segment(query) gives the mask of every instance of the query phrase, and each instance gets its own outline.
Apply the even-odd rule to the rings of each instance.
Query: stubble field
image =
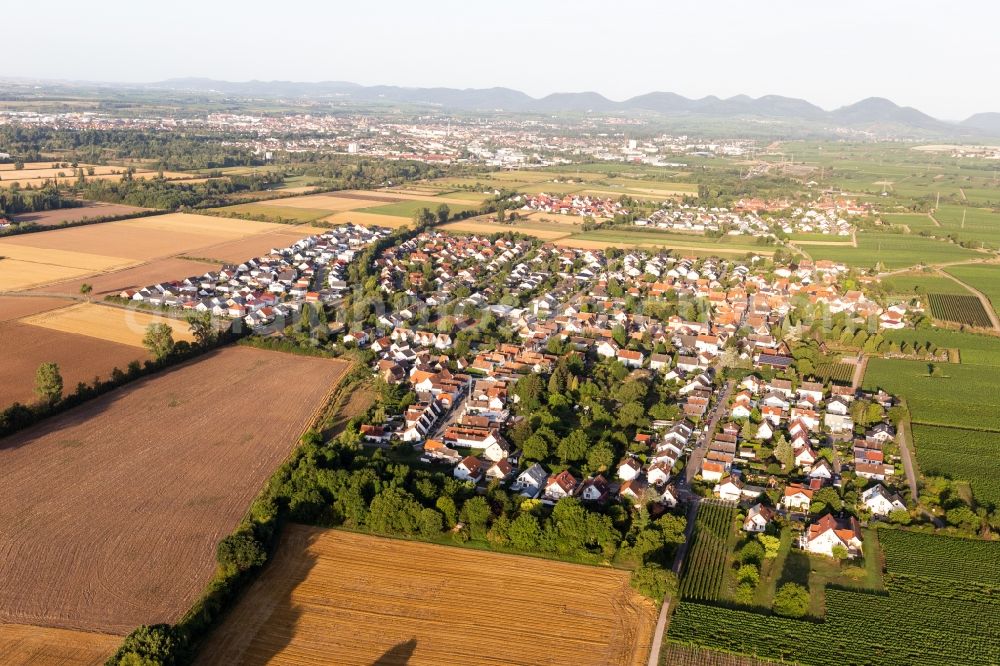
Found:
[[[16,321],[0,321],[0,410],[16,401],[27,405],[37,399],[33,391],[36,371],[41,363],[54,362],[59,365],[64,384],[64,393],[73,392],[79,382],[91,384],[96,377],[106,380],[115,366],[124,370],[132,360],[145,361],[150,357],[144,349],[85,336],[23,324]]]
[[[628,587],[629,572],[422,543],[392,540],[340,531],[293,525],[287,526],[276,558],[209,637],[196,664],[306,664],[443,666],[463,664],[645,665],[656,619],[656,606]]]
[[[95,666],[103,663],[108,656],[116,650],[121,640],[119,636],[107,634],[12,624],[0,624],[0,653],[6,666]]]
[[[166,317],[131,309],[93,303],[79,303],[74,305],[48,311],[26,317],[20,320],[22,324],[100,339],[110,342],[143,348],[143,340],[147,327],[155,323],[167,324],[173,331],[173,340],[193,342],[194,338],[186,321]]]
[[[5,472],[0,497],[0,579],[18,584],[0,586],[0,622],[123,634],[140,624],[176,621],[203,591],[215,568],[215,547],[236,525],[261,485],[295,446],[299,436],[348,367],[345,362],[281,354],[242,347],[229,347],[164,373],[117,390],[49,420],[39,426],[0,441],[0,468]],[[246,401],[266,395],[266,409]]]
[[[190,253],[198,257],[207,256],[215,249],[227,249],[230,244],[239,243],[240,261],[266,252],[276,245],[283,247],[313,232],[312,228],[296,228],[292,231],[288,226],[198,215],[177,213],[24,235],[0,239],[0,290],[13,291],[34,288],[59,282],[73,281],[86,282],[86,278],[114,271],[119,271],[183,253]]]

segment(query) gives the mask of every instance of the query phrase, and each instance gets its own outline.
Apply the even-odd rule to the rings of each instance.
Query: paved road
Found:
[[[700,435],[694,448],[688,458],[688,462],[682,479],[678,489],[684,491],[690,484],[699,470],[718,422],[726,410],[730,396],[735,386],[735,380],[729,380],[717,400],[715,405],[709,413],[708,430]]]

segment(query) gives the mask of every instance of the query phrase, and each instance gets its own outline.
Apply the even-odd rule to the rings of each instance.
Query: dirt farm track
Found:
[[[175,621],[191,606],[213,574],[216,543],[234,528],[260,487],[292,449],[322,401],[349,367],[342,361],[302,357],[241,347],[229,347],[125,387],[52,418],[36,427],[0,441],[0,597],[0,648],[17,624],[124,635],[138,624]]]
[[[646,664],[656,617],[655,606],[630,588],[626,571],[438,545],[380,538],[336,530],[288,525],[275,558],[208,639],[195,664],[289,665],[390,666],[526,665],[619,666]]]

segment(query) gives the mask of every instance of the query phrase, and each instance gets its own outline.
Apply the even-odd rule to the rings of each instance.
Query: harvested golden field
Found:
[[[75,170],[72,166],[52,168],[52,162],[46,163],[34,163],[26,164],[24,169],[18,170],[13,170],[13,164],[2,165],[6,169],[0,169],[0,182],[4,182],[10,179],[21,179],[25,180],[64,177],[75,177]],[[83,168],[86,175],[87,169],[93,169],[96,175],[110,175],[116,173],[120,174],[126,171],[126,167],[79,164],[77,168]]]
[[[99,633],[14,624],[0,624],[0,653],[6,666],[43,666],[48,665],[71,666],[95,666],[102,663],[114,653],[121,641],[121,636]]]
[[[65,280],[104,271],[126,268],[138,262],[125,258],[65,250],[47,249],[11,244],[0,240],[0,291],[17,291],[56,281]]]
[[[7,321],[0,324],[0,410],[16,401],[27,404],[35,401],[34,387],[37,368],[42,363],[56,361],[59,365],[66,393],[74,391],[79,382],[91,384],[96,376],[106,380],[115,366],[124,370],[132,360],[145,361],[150,357],[145,350],[100,339],[22,324],[16,321]]]
[[[24,168],[20,170],[15,169],[15,164],[12,162],[4,163],[0,164],[0,173],[7,171],[15,171],[24,172],[32,170],[45,169],[51,168],[56,161],[52,159],[51,161],[29,162],[24,162]]]
[[[161,316],[133,309],[95,303],[79,303],[74,305],[29,316],[18,321],[23,324],[79,335],[82,335],[134,347],[143,348],[142,340],[149,325],[155,323],[165,323],[173,329],[173,337],[175,341],[184,340],[190,342],[194,340],[185,321]]]
[[[566,237],[572,232],[571,228],[562,229],[546,228],[542,225],[519,224],[504,224],[463,220],[465,221],[452,222],[438,227],[440,230],[461,233],[488,234],[515,232],[545,240],[554,240]]]
[[[95,299],[104,294],[117,294],[127,288],[147,286],[162,281],[170,281],[203,274],[220,268],[220,264],[171,257],[163,259],[156,259],[144,264],[116,271],[108,272],[83,279],[74,279],[38,287],[34,291],[50,294],[64,294],[70,296],[78,296],[81,284],[85,282],[92,286]]]
[[[326,231],[326,229],[299,225],[275,225],[281,227],[273,231],[241,239],[234,240],[200,248],[187,254],[189,256],[227,263],[237,263],[269,253],[271,249],[284,248],[305,237]]]
[[[208,216],[177,213],[21,235],[0,240],[0,285],[0,291],[14,291],[69,281],[85,282],[83,278],[133,267],[143,263],[184,253],[197,257],[213,257],[212,248],[259,237],[259,241],[248,243],[246,247],[258,250],[235,257],[221,257],[228,261],[240,261],[263,253],[276,246],[283,247],[318,230],[308,227],[297,227]],[[164,276],[172,278],[185,277],[191,273],[185,271],[182,275]]]
[[[125,220],[114,223],[118,229],[133,228],[144,230],[166,231],[177,234],[215,238],[241,238],[284,229],[282,225],[204,215],[181,213],[170,214]]]
[[[621,665],[646,664],[656,617],[655,605],[629,588],[629,572],[482,551],[381,538],[335,530],[288,525],[276,557],[207,640],[196,664],[262,664],[303,666],[308,664],[441,666],[473,664]]]
[[[60,184],[72,184],[78,181],[71,168],[63,169],[41,169],[0,173],[0,187],[10,187],[16,183],[19,187],[33,186],[40,186],[46,181],[54,182]],[[85,176],[87,180],[108,180],[117,181],[122,179],[125,167],[96,167],[107,170],[114,169],[120,173],[113,173],[109,171],[91,176]],[[190,174],[179,172],[164,172],[163,177],[167,180],[186,180],[195,181]],[[136,179],[150,179],[159,177],[159,173],[155,171],[138,171],[132,175]],[[65,176],[57,176],[61,172]],[[203,182],[208,179],[199,179]]]
[[[282,225],[177,213],[22,235],[0,240],[0,255],[22,258],[14,253],[15,248],[34,248],[40,257],[53,256],[53,251],[107,255],[141,261],[174,255],[225,241],[248,237],[268,232],[288,229]],[[78,265],[57,257],[48,263],[72,266]]]
[[[344,224],[351,223],[368,226],[379,226],[392,228],[396,228],[412,224],[412,219],[401,216],[384,215],[359,211],[343,211],[324,218],[322,221],[333,224]]]
[[[185,364],[131,384],[0,441],[0,468],[5,472],[0,497],[0,580],[18,582],[0,586],[0,622],[25,624],[123,634],[140,624],[177,621],[202,593],[215,568],[215,550],[220,539],[234,529],[261,486],[291,451],[332,388],[342,379],[348,363],[239,347],[227,347]]]

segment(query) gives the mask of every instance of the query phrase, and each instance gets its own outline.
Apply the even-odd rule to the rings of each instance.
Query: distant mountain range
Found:
[[[348,82],[333,81],[312,83],[283,81],[228,82],[201,78],[182,78],[147,84],[147,88],[206,92],[257,97],[332,97],[360,103],[390,103],[422,105],[465,111],[554,114],[617,113],[651,113],[666,117],[709,120],[769,119],[790,124],[803,123],[813,126],[841,127],[904,134],[966,136],[1000,136],[1000,113],[978,113],[959,123],[939,120],[911,107],[902,107],[887,99],[874,97],[830,111],[801,99],[772,95],[755,98],[743,95],[722,99],[714,96],[692,99],[670,92],[652,92],[618,102],[595,92],[556,93],[540,98],[534,98],[520,91],[501,87],[477,89],[417,88],[390,86],[365,86]]]

